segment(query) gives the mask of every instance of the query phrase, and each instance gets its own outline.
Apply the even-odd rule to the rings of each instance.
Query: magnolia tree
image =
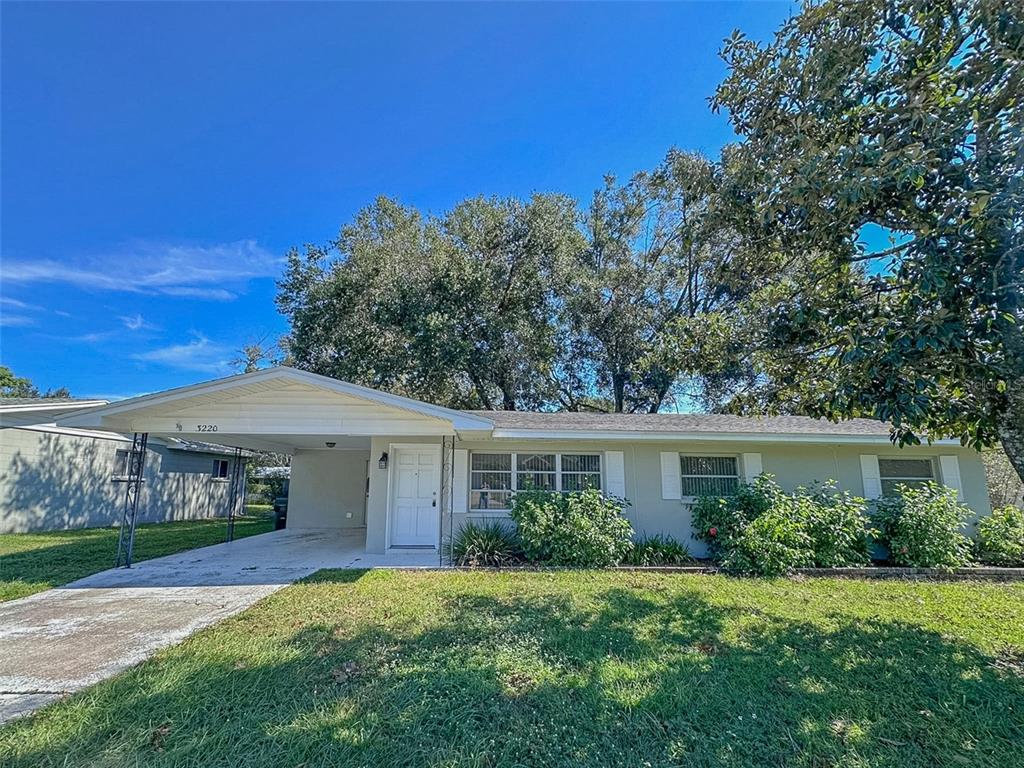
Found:
[[[1024,254],[1022,247],[1024,152],[1024,5],[1006,0],[829,0],[809,4],[765,45],[735,33],[722,50],[729,72],[711,102],[725,112],[743,140],[725,156],[744,230],[743,247],[796,265],[785,283],[765,284],[757,315],[765,330],[754,353],[763,376],[747,403],[794,409],[834,419],[866,415],[892,421],[898,443],[953,436],[978,447],[999,441],[1019,475],[1024,476]]]

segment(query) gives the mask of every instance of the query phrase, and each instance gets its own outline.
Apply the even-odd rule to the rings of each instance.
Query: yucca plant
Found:
[[[461,566],[484,567],[500,567],[510,565],[522,560],[523,555],[521,542],[515,528],[510,525],[495,521],[480,523],[471,521],[464,523],[453,538],[451,544],[451,557],[453,564]]]

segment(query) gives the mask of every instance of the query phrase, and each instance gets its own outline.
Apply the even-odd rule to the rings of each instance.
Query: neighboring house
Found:
[[[0,398],[0,534],[112,525],[121,521],[124,498],[124,480],[132,437],[105,431],[56,426],[55,419],[88,409],[107,405],[106,401],[63,398]],[[154,437],[149,441],[144,477],[146,504],[139,509],[139,523],[201,518],[227,514],[228,488],[233,450],[179,439]]]
[[[920,483],[931,478],[956,489],[965,503],[979,515],[990,511],[980,454],[951,440],[899,450],[890,443],[888,426],[868,419],[834,423],[801,417],[750,418],[722,415],[487,412],[451,410],[282,366],[101,406],[58,420],[61,424],[82,428],[213,439],[220,444],[292,454],[288,526],[296,528],[365,529],[366,551],[381,554],[393,548],[435,548],[465,521],[507,517],[512,492],[527,485],[567,490],[590,486],[629,500],[628,516],[639,534],[667,534],[682,540],[699,556],[704,548],[692,538],[691,506],[703,493],[725,493],[767,471],[786,489],[834,478],[842,488],[871,499],[890,492],[898,482]]]

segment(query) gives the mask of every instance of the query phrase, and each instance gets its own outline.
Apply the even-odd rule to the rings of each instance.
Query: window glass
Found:
[[[883,497],[896,495],[896,490],[899,485],[905,485],[911,487],[920,487],[934,479],[934,466],[932,460],[928,458],[919,459],[901,458],[879,458],[879,467]]]
[[[212,474],[214,478],[225,479],[228,477],[229,465],[229,461],[218,459],[214,461],[213,473]]]
[[[115,453],[112,473],[114,477],[127,477],[129,469],[128,464],[129,450],[117,449]]]
[[[516,485],[516,490],[556,490],[556,458],[554,454],[516,454],[516,466],[517,470]]]
[[[734,493],[739,486],[738,465],[737,458],[729,456],[680,456],[682,480],[681,485],[682,497],[696,497],[710,495],[726,495]]]
[[[568,492],[589,489],[601,490],[601,467],[599,454],[562,454],[561,459],[561,490]]]
[[[511,505],[512,473],[512,454],[503,454],[472,453],[471,457],[470,506],[471,510],[508,510]]]

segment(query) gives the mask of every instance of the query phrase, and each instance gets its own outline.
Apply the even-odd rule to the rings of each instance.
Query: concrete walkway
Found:
[[[141,562],[129,569],[108,570],[51,590],[0,605],[0,723],[28,713],[141,662],[161,648],[176,644],[195,632],[243,610],[269,594],[322,568],[438,567],[438,553],[417,551],[385,555],[366,555],[363,531],[345,536],[336,531],[278,531]]]

